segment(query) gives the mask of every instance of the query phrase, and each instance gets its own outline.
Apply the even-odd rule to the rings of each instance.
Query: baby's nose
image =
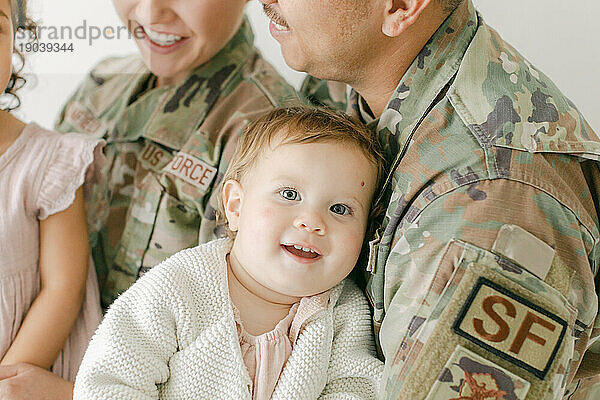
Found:
[[[297,218],[294,222],[294,226],[298,229],[314,233],[321,235],[325,235],[326,231],[325,225],[323,221],[319,216],[315,215],[305,215]]]

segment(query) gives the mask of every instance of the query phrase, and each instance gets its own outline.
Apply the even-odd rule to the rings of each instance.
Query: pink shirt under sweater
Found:
[[[300,302],[293,305],[288,315],[278,323],[274,329],[258,336],[254,336],[245,331],[238,311],[233,304],[234,316],[237,327],[239,340],[243,358],[253,384],[252,396],[253,400],[265,400],[270,399],[281,373],[299,335],[308,319],[320,311],[327,308],[330,291],[318,295],[302,298]]]

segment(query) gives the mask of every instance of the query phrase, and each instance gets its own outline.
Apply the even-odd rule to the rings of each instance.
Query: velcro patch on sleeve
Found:
[[[144,167],[153,171],[160,171],[171,161],[173,157],[171,153],[151,141],[147,141],[141,154],[139,158],[140,162],[144,165]]]
[[[108,130],[104,124],[100,120],[96,118],[86,109],[78,103],[75,102],[68,105],[65,114],[65,121],[81,132],[93,134],[101,138]]]
[[[490,361],[458,345],[446,363],[435,382],[425,400],[475,399],[507,399],[524,400],[530,388],[530,383],[518,376]]]
[[[168,165],[165,167],[165,171],[174,175],[206,192],[209,186],[216,174],[217,170],[216,168],[195,157],[183,152],[178,152]]]
[[[537,237],[518,226],[505,224],[501,228],[493,245],[492,251],[511,259],[524,268],[544,281],[549,271],[555,254],[555,250]]]
[[[479,278],[453,325],[454,332],[502,358],[532,373],[539,378],[543,380],[549,370],[563,340],[568,326],[567,322],[558,316],[485,278]]]

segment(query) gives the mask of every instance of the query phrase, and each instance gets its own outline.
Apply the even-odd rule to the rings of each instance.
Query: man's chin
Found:
[[[288,66],[292,69],[298,72],[303,72],[310,73],[307,63],[300,58],[297,53],[293,52],[287,52],[282,47],[282,53],[285,61]]]
[[[298,72],[303,72],[316,78],[324,80],[328,80],[341,81],[344,77],[344,76],[337,73],[333,65],[330,64],[308,59],[296,51],[289,49],[286,50],[282,45],[282,54],[287,65],[292,69]]]

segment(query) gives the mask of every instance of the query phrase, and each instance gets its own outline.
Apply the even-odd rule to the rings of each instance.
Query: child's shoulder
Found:
[[[43,128],[34,122],[27,124],[17,139],[13,144],[15,150],[24,162],[41,167],[39,163],[52,163],[57,162],[70,164],[72,168],[81,163],[81,168],[87,168],[94,157],[94,150],[101,147],[104,141],[81,133],[67,133],[65,134]]]
[[[20,153],[15,161],[15,168],[25,168],[28,172],[24,178],[30,182],[32,192],[37,194],[33,203],[36,208],[36,212],[39,219],[44,219],[48,216],[64,210],[73,202],[77,190],[83,183],[90,166],[99,167],[103,160],[101,149],[104,141],[90,136],[78,133],[63,134],[43,128],[33,122],[25,127],[19,138],[22,147]]]
[[[229,251],[231,244],[225,239],[219,239],[196,247],[183,250],[169,257],[152,268],[142,276],[128,289],[117,298],[110,308],[116,310],[108,314],[115,315],[129,310],[136,305],[140,305],[149,312],[158,313],[168,310],[178,315],[182,313],[193,315],[197,318],[209,320],[214,317],[215,310],[221,310],[228,296],[226,273],[226,262],[225,258]]]
[[[330,298],[330,303],[334,308],[345,307],[355,307],[353,306],[368,304],[367,298],[363,290],[361,290],[357,284],[349,277],[348,277],[331,289]]]
[[[200,286],[220,287],[224,282],[226,288],[226,256],[230,251],[232,243],[230,239],[223,238],[214,240],[194,247],[182,250],[169,257],[148,271],[134,286],[140,284],[145,285],[144,281],[161,282],[164,288],[170,286],[180,292],[184,292],[188,289],[194,291]]]

